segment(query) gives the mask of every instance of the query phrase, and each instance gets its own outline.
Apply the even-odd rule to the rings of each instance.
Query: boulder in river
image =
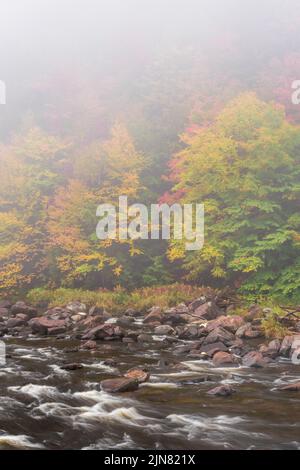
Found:
[[[205,304],[207,300],[205,296],[201,296],[193,301],[188,305],[188,309],[193,312],[194,311],[199,307],[204,304]]]
[[[23,313],[27,315],[31,318],[35,317],[37,314],[37,309],[33,307],[26,304],[25,302],[19,301],[11,307],[11,314],[14,315],[15,315],[19,313]]]
[[[50,332],[55,335],[60,329],[60,332],[65,331],[66,325],[66,321],[62,319],[60,320],[56,320],[50,319],[46,317],[35,317],[30,320],[29,324],[32,330],[32,333],[44,335],[46,335]]]
[[[9,311],[8,309],[4,307],[0,307],[0,318],[4,318],[4,319],[9,317]]]
[[[100,385],[102,390],[109,393],[118,393],[134,391],[138,389],[138,382],[136,379],[132,378],[120,377],[122,378],[108,379],[101,381]]]
[[[169,325],[160,325],[156,327],[155,326],[154,333],[156,335],[173,335],[177,332]]]
[[[229,353],[221,351],[217,352],[216,352],[213,357],[213,363],[215,367],[223,367],[237,365],[237,361],[235,357]]]
[[[69,363],[67,364],[61,365],[60,368],[64,370],[71,371],[77,370],[83,368],[83,365],[79,363]]]
[[[207,332],[203,326],[201,325],[194,324],[190,324],[178,330],[178,335],[180,339],[195,339],[203,337]]]
[[[121,339],[124,335],[123,331],[118,325],[111,323],[107,323],[96,327],[89,330],[83,335],[82,339],[91,340],[89,339],[96,340],[114,340]]]
[[[9,300],[0,300],[0,309],[3,308],[10,309],[12,305],[12,304]]]
[[[207,330],[211,331],[218,327],[224,328],[224,329],[229,331],[232,333],[236,333],[237,330],[245,324],[245,323],[242,317],[237,315],[223,315],[214,320],[209,321],[206,326]]]
[[[279,355],[285,357],[290,357],[293,353],[293,351],[300,348],[300,335],[289,335],[285,336],[281,344],[281,346],[279,351]]]
[[[262,332],[258,330],[256,330],[252,327],[251,323],[247,323],[243,325],[236,331],[236,336],[239,338],[252,339],[257,338],[263,336]]]
[[[236,391],[229,385],[224,384],[219,386],[218,386],[208,391],[207,394],[214,396],[220,396],[224,397],[231,396]]]
[[[296,383],[291,383],[280,387],[279,390],[295,392],[299,392],[300,390],[300,382],[294,382]]]
[[[242,364],[247,367],[253,367],[257,368],[264,367],[268,364],[267,363],[261,352],[257,351],[251,351],[249,352],[243,356],[242,360]]]
[[[215,342],[217,343],[212,343],[204,345],[201,346],[200,351],[201,353],[205,353],[207,356],[211,358],[212,357],[218,352],[228,352],[228,348],[221,342]]]
[[[263,344],[259,349],[259,350],[263,355],[264,356],[274,359],[279,355],[279,351],[281,346],[281,341],[278,339],[277,339],[270,341],[268,345]]]
[[[123,315],[117,319],[117,324],[121,326],[126,327],[131,326],[132,323],[134,323],[134,318],[130,316]]]
[[[219,342],[221,342],[226,345],[230,345],[235,339],[235,336],[230,332],[221,327],[217,327],[209,333],[205,339],[204,344],[214,343]]]
[[[89,340],[87,341],[82,345],[82,349],[89,350],[93,350],[97,349],[97,342],[93,340]]]
[[[161,322],[163,319],[163,315],[160,307],[157,307],[155,306],[151,308],[149,312],[144,319],[144,323],[148,323]]]
[[[143,383],[149,380],[150,376],[149,372],[146,370],[142,368],[133,368],[129,370],[123,375],[127,378],[134,379],[138,381],[138,383]]]
[[[14,317],[16,318],[10,318],[6,323],[7,328],[13,328],[25,326],[27,324],[27,320],[20,318]]]
[[[67,304],[66,309],[74,314],[76,314],[82,312],[86,312],[87,310],[86,305],[78,301],[74,301]]]
[[[195,316],[201,318],[205,320],[212,320],[222,315],[223,313],[221,309],[220,309],[212,300],[201,305],[193,312],[193,316]]]

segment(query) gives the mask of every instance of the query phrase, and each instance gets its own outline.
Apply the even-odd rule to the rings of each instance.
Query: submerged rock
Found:
[[[224,397],[231,396],[235,391],[231,386],[227,385],[220,385],[222,386],[218,386],[212,389],[207,392],[208,395],[216,396],[220,396]]]
[[[296,382],[294,383],[288,384],[280,387],[279,390],[288,391],[296,392],[300,392],[300,382]]]
[[[138,382],[136,379],[123,377],[123,378],[108,379],[101,381],[100,385],[102,390],[109,393],[121,393],[125,392],[134,391],[138,389]]]
[[[83,367],[83,365],[79,363],[68,363],[70,364],[65,364],[59,367],[61,368],[61,369],[69,371],[73,371],[75,370],[82,369]]]

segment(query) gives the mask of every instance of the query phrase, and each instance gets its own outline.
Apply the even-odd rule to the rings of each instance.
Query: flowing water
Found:
[[[298,380],[299,369],[287,362],[278,363],[263,369],[232,368],[214,369],[207,361],[183,361],[183,370],[173,368],[163,368],[157,363],[161,357],[174,361],[174,356],[159,341],[155,347],[134,346],[130,350],[126,344],[117,342],[101,343],[99,351],[94,354],[88,351],[67,352],[64,348],[75,348],[80,342],[51,339],[28,339],[6,338],[8,360],[0,369],[0,449],[210,449],[300,449],[300,394],[275,390],[279,385]],[[144,384],[135,392],[119,394],[108,394],[100,390],[99,384],[101,380],[117,376],[129,368],[138,365],[148,366],[151,371],[150,381]],[[206,391],[221,383],[234,385],[237,393],[227,398],[207,396]],[[70,362],[81,362],[84,368],[74,371],[64,371],[59,366],[66,360]],[[116,360],[116,366],[105,365],[107,358]],[[176,359],[182,361],[182,355]]]

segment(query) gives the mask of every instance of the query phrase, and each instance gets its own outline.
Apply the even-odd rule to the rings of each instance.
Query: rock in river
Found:
[[[235,391],[233,388],[228,385],[220,385],[222,386],[218,386],[208,391],[207,394],[214,396],[222,396],[224,397],[232,395]]]
[[[255,368],[263,367],[267,365],[267,363],[263,356],[260,352],[256,351],[251,351],[244,356],[242,360],[243,365],[247,367],[257,367]]]
[[[106,392],[111,393],[118,393],[125,392],[134,391],[138,389],[138,381],[135,379],[131,378],[121,377],[122,378],[108,379],[101,381],[101,389]]]
[[[285,385],[280,387],[279,390],[287,391],[298,392],[300,391],[300,382],[295,382],[297,383],[293,383]]]
[[[134,379],[138,381],[138,383],[143,383],[149,380],[150,375],[149,372],[141,368],[133,368],[129,370],[123,375],[127,378]]]
[[[213,355],[213,362],[214,366],[218,367],[227,366],[236,365],[237,363],[236,359],[229,353],[221,351],[220,351]]]

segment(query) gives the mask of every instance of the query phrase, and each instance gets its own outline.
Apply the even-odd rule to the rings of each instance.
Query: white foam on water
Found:
[[[29,395],[39,400],[45,397],[56,397],[59,393],[56,387],[48,386],[44,385],[28,384],[24,386],[14,386],[8,387],[8,390],[14,391],[15,392]]]
[[[193,361],[187,361],[181,362],[181,364],[189,368],[190,370],[195,371],[204,372],[202,371],[206,371],[211,367],[208,367],[208,361],[204,360],[197,360]]]
[[[139,388],[145,388],[149,387],[149,388],[168,389],[175,389],[180,387],[180,385],[175,383],[161,382],[147,382],[140,384]]]
[[[113,373],[117,371],[117,369],[113,367],[106,364],[104,364],[104,361],[100,361],[100,362],[88,364],[83,364],[83,366],[87,368],[98,369],[109,372]]]
[[[197,377],[200,375],[198,374],[194,373],[199,371],[182,370],[184,371],[175,372],[161,373],[153,375],[151,376],[154,377],[168,377],[172,378]]]
[[[171,414],[165,419],[178,426],[177,433],[185,436],[189,440],[201,437],[202,442],[203,440],[215,445],[228,448],[233,446],[224,440],[225,437],[231,437],[230,442],[232,442],[232,437],[236,436],[239,441],[242,437],[256,439],[266,438],[266,435],[262,433],[257,433],[242,429],[241,425],[246,424],[248,421],[241,417],[231,417],[226,415],[222,415],[215,417],[205,417],[198,415],[185,415]]]
[[[11,435],[8,434],[4,435],[0,435],[0,449],[3,448],[8,447],[12,447],[16,449],[42,449],[45,447],[42,445],[37,443],[33,443],[30,437],[29,437],[25,435]]]
[[[109,394],[103,391],[91,390],[87,390],[89,391],[77,392],[73,393],[72,396],[89,402],[102,404],[105,405],[112,405],[129,404],[131,405],[135,401],[130,399],[121,397],[117,395]]]
[[[52,364],[48,366],[50,367],[49,368],[53,370],[53,374],[52,374],[49,376],[45,377],[45,379],[47,379],[53,377],[53,375],[57,375],[66,377],[70,375],[70,372],[61,368],[61,367],[56,364]]]
[[[80,450],[105,450],[114,449],[118,450],[127,449],[138,449],[137,445],[127,433],[124,433],[122,439],[116,437],[104,438],[99,440],[95,443],[91,444],[86,447],[84,447]]]
[[[64,403],[58,402],[48,402],[40,404],[38,407],[37,405],[31,412],[31,415],[36,419],[44,419],[36,413],[38,412],[47,417],[56,417],[61,418],[65,420],[71,420],[74,413],[76,413],[76,407],[71,406]]]

